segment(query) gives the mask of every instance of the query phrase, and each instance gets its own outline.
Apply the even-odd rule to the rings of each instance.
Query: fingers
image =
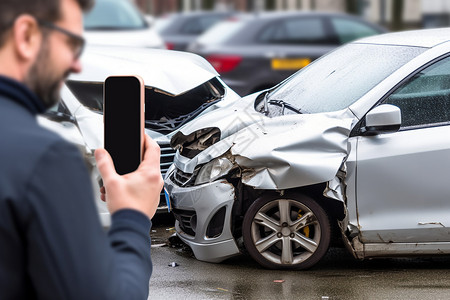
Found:
[[[158,154],[158,158],[160,153],[160,148],[158,144],[152,139],[147,135],[145,135],[144,144],[145,151],[144,156],[152,156],[156,154]],[[156,152],[158,153],[155,153]]]
[[[158,144],[147,135],[145,133],[144,138],[144,155],[143,160],[139,168],[140,169],[147,168],[151,168],[157,165],[159,169],[160,157],[160,148]]]
[[[106,200],[106,189],[103,185],[100,189],[100,194],[101,192],[100,196],[101,200],[105,202]]]
[[[108,152],[104,149],[99,148],[101,149],[96,149],[94,154],[97,163],[97,167],[99,171],[104,182],[109,180],[115,176],[118,176],[115,170],[115,168],[111,157]]]

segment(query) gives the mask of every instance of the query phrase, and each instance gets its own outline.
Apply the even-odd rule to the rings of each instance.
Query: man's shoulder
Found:
[[[0,136],[2,140],[2,147],[0,147],[0,164],[2,167],[0,170],[0,186],[6,181],[23,182],[43,157],[50,152],[57,151],[58,163],[63,165],[66,157],[80,156],[77,148],[57,134],[39,125],[35,116],[23,110],[12,107],[4,106],[0,110]]]
[[[39,155],[39,151],[45,151],[46,149],[54,144],[70,144],[57,134],[39,125],[35,116],[23,111],[11,109],[1,110],[4,112],[0,114],[0,135],[4,143],[5,147],[1,147],[1,150],[9,152],[13,155],[18,152],[28,152],[30,156]]]

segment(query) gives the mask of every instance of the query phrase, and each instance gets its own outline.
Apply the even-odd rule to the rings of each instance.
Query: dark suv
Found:
[[[234,16],[218,23],[198,38],[187,50],[198,54],[206,58],[216,69],[220,73],[223,80],[235,91],[242,96],[267,88],[271,87],[324,54],[343,44],[362,37],[383,33],[385,29],[374,24],[368,23],[360,18],[344,14],[315,12],[273,12]]]
[[[161,36],[169,50],[175,50],[182,51],[186,50],[187,46],[205,31],[219,21],[232,15],[232,12],[224,11],[196,11],[194,12],[184,12],[168,14],[160,17],[155,20],[155,28]]]

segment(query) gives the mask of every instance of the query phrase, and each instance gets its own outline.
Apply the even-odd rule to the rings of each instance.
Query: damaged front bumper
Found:
[[[176,219],[175,225],[177,234],[183,242],[189,246],[198,260],[209,262],[218,263],[228,258],[239,254],[240,253],[232,233],[231,215],[235,197],[235,190],[233,186],[225,180],[221,180],[201,185],[189,187],[180,187],[172,181],[173,178],[170,173],[166,178],[165,183],[165,187],[169,193],[174,215]]]

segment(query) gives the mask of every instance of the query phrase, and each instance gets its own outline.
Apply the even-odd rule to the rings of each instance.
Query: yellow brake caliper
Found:
[[[305,226],[302,230],[303,233],[305,237],[309,237],[310,233],[310,231],[309,226]],[[298,215],[297,219],[299,219],[303,216],[302,213],[303,213],[302,210],[300,210],[298,211]]]

